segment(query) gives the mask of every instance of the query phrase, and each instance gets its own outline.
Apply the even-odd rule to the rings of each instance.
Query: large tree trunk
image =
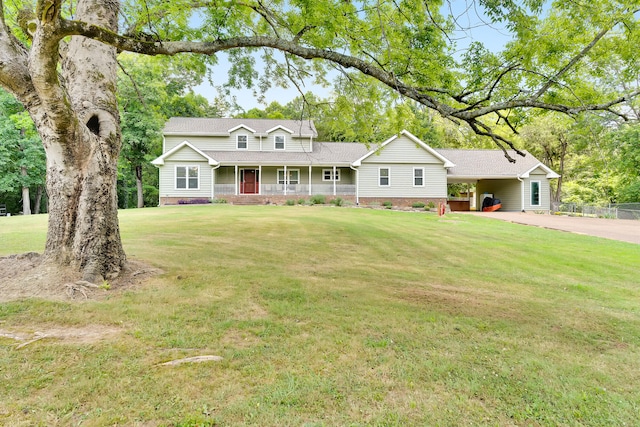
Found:
[[[144,206],[143,190],[142,173],[143,170],[142,165],[137,165],[135,168],[136,181],[137,193],[137,208],[143,208]]]
[[[51,48],[43,30],[43,37],[34,37],[33,50],[39,62],[32,60],[30,64],[32,79],[43,104],[36,113],[32,114],[42,138],[47,156],[47,190],[49,198],[49,223],[44,257],[59,264],[70,265],[82,271],[84,280],[92,282],[117,276],[125,264],[125,254],[121,244],[117,214],[117,197],[116,193],[117,161],[121,146],[119,120],[115,91],[116,87],[116,49],[84,37],[73,37],[62,50],[61,77],[52,75],[51,64],[47,64],[46,51]],[[117,24],[118,3],[95,0],[83,0],[78,2],[76,13],[78,19],[116,30]],[[40,23],[45,30],[47,24],[44,18]],[[51,85],[51,79],[57,80]]]

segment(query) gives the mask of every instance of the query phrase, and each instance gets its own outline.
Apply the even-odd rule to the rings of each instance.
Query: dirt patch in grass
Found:
[[[33,252],[5,257],[0,257],[0,302],[5,302],[29,298],[40,298],[48,300],[93,300],[103,298],[118,291],[131,288],[142,283],[145,279],[163,273],[160,269],[148,265],[141,261],[133,260],[127,260],[127,266],[121,273],[118,278],[96,284],[78,281],[78,272],[74,269],[61,267],[45,262],[40,254]]]
[[[396,292],[397,297],[406,301],[423,306],[427,306],[454,315],[468,315],[473,316],[482,314],[505,319],[521,319],[520,301],[512,295],[484,290],[461,288],[434,284],[419,288],[409,288]]]
[[[22,348],[34,342],[44,339],[52,339],[61,341],[65,343],[82,344],[91,344],[103,340],[112,338],[121,333],[120,329],[114,327],[110,327],[99,325],[91,325],[83,327],[54,327],[50,326],[36,327],[15,329],[0,329],[0,338],[7,338],[16,341],[16,348]]]

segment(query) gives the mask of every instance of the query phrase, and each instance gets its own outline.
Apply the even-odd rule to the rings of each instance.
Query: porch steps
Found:
[[[242,197],[235,197],[231,200],[229,200],[229,204],[247,206],[252,205],[261,205],[265,204],[265,199],[266,198],[262,197],[240,196]]]

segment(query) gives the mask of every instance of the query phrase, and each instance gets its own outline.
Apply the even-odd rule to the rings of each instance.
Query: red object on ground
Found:
[[[501,208],[501,204],[495,204],[497,205],[488,206],[483,208],[482,211],[485,212],[492,212],[500,209]]]

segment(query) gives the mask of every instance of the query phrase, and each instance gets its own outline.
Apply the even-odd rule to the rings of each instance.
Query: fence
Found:
[[[552,212],[557,213],[565,213],[570,215],[618,219],[623,219],[640,220],[640,203],[611,204],[605,207],[601,206],[585,205],[581,205],[573,203],[552,203]]]

